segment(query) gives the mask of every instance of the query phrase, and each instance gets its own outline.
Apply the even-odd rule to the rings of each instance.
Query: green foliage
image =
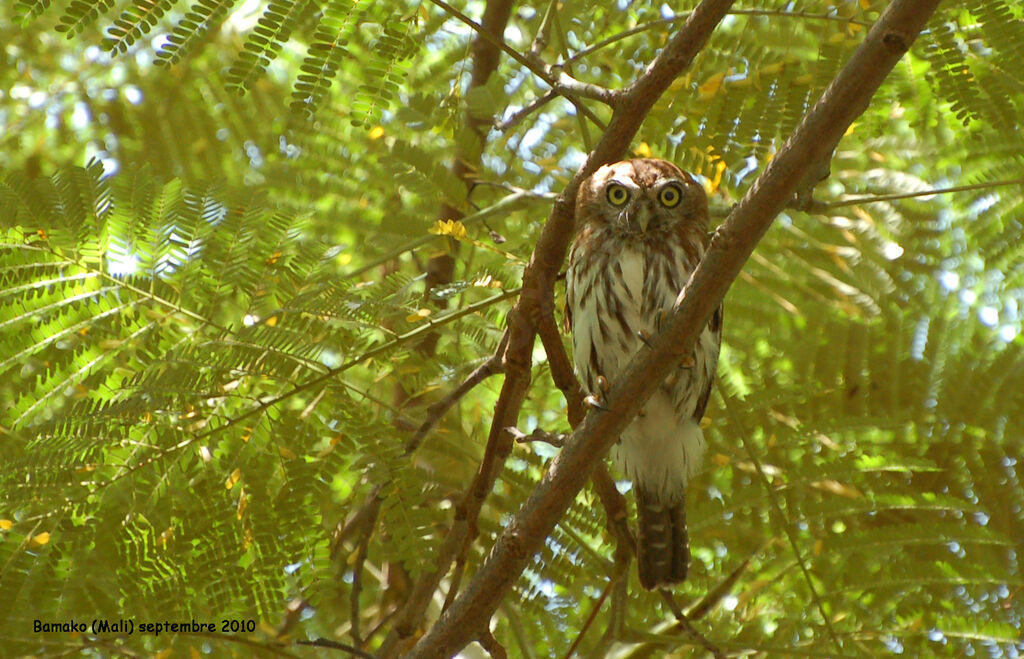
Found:
[[[287,41],[296,24],[311,8],[311,4],[308,0],[304,2],[271,2],[248,38],[238,58],[228,71],[228,83],[243,91],[251,86],[255,79],[265,73],[266,68],[276,56],[283,43]]]
[[[106,43],[107,49],[116,53],[126,52],[133,43],[143,35],[148,33],[160,20],[175,0],[134,0],[133,5],[125,9],[108,31],[110,37]]]
[[[157,62],[169,65],[177,64],[182,58],[187,56],[192,48],[201,41],[204,36],[217,29],[227,16],[229,11],[238,0],[198,0],[173,28],[167,38],[167,42],[156,55]]]
[[[32,620],[256,620],[260,629],[240,637],[268,647],[298,601],[285,641],[322,637],[349,643],[354,620],[375,651],[414,579],[431,569],[457,506],[479,465],[500,383],[488,379],[458,403],[411,456],[405,445],[430,408],[494,352],[552,196],[572,176],[599,130],[559,97],[509,127],[488,132],[471,191],[449,170],[453,156],[481,151],[466,126],[467,111],[486,128],[547,92],[532,72],[505,56],[486,87],[470,88],[471,30],[432,5],[343,1],[132,0],[109,2],[21,0],[0,25],[6,65],[0,70],[0,316],[0,587],[8,614],[0,625],[0,655],[65,650],[248,654],[231,636],[33,634]],[[709,459],[689,491],[693,576],[675,592],[682,604],[697,602],[749,559],[735,584],[696,625],[725,650],[785,655],[1020,654],[1023,529],[1024,246],[1019,239],[1024,208],[1024,10],[1005,0],[946,3],[840,145],[814,214],[789,211],[778,219],[729,293],[718,388],[708,412]],[[886,2],[787,2],[785,11],[739,6],[645,121],[634,148],[673,160],[704,179],[718,217],[740,198],[862,39]],[[690,646],[658,596],[612,583],[615,545],[596,495],[585,489],[528,568],[495,619],[495,635],[514,656],[563,656],[596,612],[576,651],[582,656],[656,656]],[[680,21],[643,2],[620,8],[563,3],[540,57],[584,81],[617,88],[636,79]],[[485,502],[464,567],[470,578],[502,528],[539,480],[556,448],[516,445]],[[539,346],[520,428],[566,432],[565,407]],[[528,52],[547,8],[518,5],[504,34],[509,48]],[[431,234],[442,204],[466,214],[460,241]],[[456,256],[455,278],[424,292],[429,262],[444,253]],[[374,493],[381,506],[369,523],[359,517]],[[482,4],[459,8],[478,21]],[[608,109],[583,101],[603,121]]]

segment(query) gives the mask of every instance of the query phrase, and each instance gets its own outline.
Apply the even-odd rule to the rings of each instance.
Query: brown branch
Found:
[[[584,166],[557,200],[524,274],[524,288],[508,317],[509,339],[502,361],[506,376],[495,410],[484,458],[464,499],[457,508],[454,522],[440,549],[435,568],[423,573],[381,650],[383,657],[397,652],[414,633],[435,590],[457,555],[476,534],[476,520],[480,509],[513,445],[514,438],[506,429],[515,425],[529,386],[531,357],[538,324],[550,327],[542,318],[553,316],[553,286],[573,229],[572,208],[580,183],[601,165],[621,157],[649,110],[675,77],[688,67],[733,0],[705,0],[638,81],[620,93],[609,128]],[[464,629],[470,639],[475,630]],[[545,333],[551,343],[550,330]]]
[[[517,428],[511,427],[506,429],[511,435],[516,443],[523,444],[538,442],[547,444],[560,449],[564,444],[567,435],[547,432],[540,428],[536,428],[528,435]]]
[[[623,635],[624,622],[629,604],[627,575],[629,571],[631,555],[625,557],[617,548],[615,564],[613,568],[613,575],[614,584],[609,609],[608,624],[593,652],[594,656],[605,656],[613,645],[619,642]]]
[[[455,520],[440,550],[436,568],[425,572],[415,586],[381,652],[386,657],[414,633],[435,589],[457,555],[461,556],[476,533],[476,520],[483,502],[492,487],[506,456],[511,452],[513,437],[504,429],[516,426],[529,381],[529,369],[537,324],[544,329],[543,339],[553,345],[553,286],[572,232],[572,209],[580,182],[601,165],[616,160],[622,156],[650,108],[676,77],[689,66],[733,0],[705,0],[637,82],[616,94],[615,111],[607,131],[584,166],[557,200],[524,274],[524,289],[509,315],[509,341],[501,361],[507,376],[497,403],[484,458],[464,500],[457,508]],[[481,38],[494,42],[495,37],[474,26]],[[430,0],[435,4],[460,14],[441,0]],[[578,388],[578,383],[564,386]]]
[[[385,641],[382,649],[394,648],[401,639],[411,634],[418,623],[441,579],[447,571],[456,550],[461,544],[458,531],[465,527],[457,519],[440,551],[436,570],[426,571],[413,587],[410,595],[396,615],[397,621]],[[484,86],[499,64],[501,50],[506,47],[501,38],[511,14],[513,0],[488,0],[480,24],[474,24],[478,34],[472,45],[472,70],[470,88]],[[506,332],[494,356],[480,366],[454,391],[427,410],[427,418],[405,445],[406,455],[414,452],[447,411],[470,390],[489,376],[502,370],[501,355],[509,339]],[[466,122],[474,139],[464,142],[456,153],[451,166],[452,173],[465,183],[468,192],[474,185],[474,163],[479,162],[487,131],[486,122],[466,111]],[[451,281],[454,273],[455,261],[450,252],[431,258],[426,268],[427,279],[424,294],[427,299],[433,287]],[[464,214],[450,204],[443,203],[438,212],[438,219],[462,219]],[[421,341],[420,348],[425,354],[433,354],[439,336],[432,332]],[[363,506],[364,510],[380,505],[379,487]],[[401,402],[407,397],[403,389],[397,387],[396,396]],[[358,642],[358,629],[354,628]]]
[[[366,635],[366,642],[368,643],[396,616],[399,610],[397,606],[391,608],[387,613],[380,617],[378,621],[370,630]]]
[[[659,594],[676,619],[673,629],[680,629],[695,643],[702,646],[706,650],[716,659],[724,659],[724,655],[720,649],[709,641],[701,632],[694,628],[687,616],[682,610],[676,601],[672,593],[665,589],[660,589]]]
[[[331,559],[336,560],[344,543],[351,534],[364,528],[368,523],[374,523],[382,501],[381,493],[383,488],[383,484],[377,484],[367,496],[362,506],[343,524],[339,523],[331,539]]]
[[[533,59],[539,59],[541,53],[547,46],[554,19],[557,15],[558,7],[558,0],[549,0],[548,5],[543,16],[540,27],[531,44],[527,57]]]
[[[607,410],[590,411],[526,502],[505,529],[468,586],[451,607],[409,653],[408,657],[447,657],[456,653],[479,633],[584,484],[596,464],[665,376],[691,351],[700,332],[766,230],[789,201],[811,164],[818,162],[867,106],[880,84],[911,45],[940,0],[893,0],[848,62],[715,235],[708,250],[648,350],[642,350],[613,385],[606,398]],[[637,83],[627,89],[611,125],[624,122],[619,110],[634,104],[645,108],[640,118],[677,73],[687,64],[732,3],[705,0]],[[524,288],[517,310],[541,284],[552,282],[551,271],[560,265],[568,239],[570,200],[574,197],[580,181],[578,175],[557,203],[524,277]],[[620,154],[625,143],[610,129],[580,172],[584,176],[604,158]],[[517,331],[513,326],[508,352],[520,346]],[[495,418],[501,429],[514,424]]]
[[[462,547],[455,561],[455,565],[449,583],[449,587],[444,601],[441,608],[442,613],[448,609],[454,601],[461,587],[462,578],[464,574],[467,561],[467,557],[472,543],[473,536],[467,535],[463,542]]]
[[[461,506],[462,514],[462,545],[456,560],[456,568],[445,604],[445,609],[449,606],[458,592],[470,548],[478,533],[477,521],[484,502],[492,490],[500,472],[515,443],[515,437],[507,428],[492,425],[485,451],[476,475],[466,494]],[[513,376],[506,379],[505,385],[511,384],[510,388],[503,390],[495,409],[495,417],[504,417],[514,413],[517,417],[529,387],[530,379],[529,366],[519,364]],[[507,390],[509,395],[504,395]]]
[[[554,319],[551,297],[547,296],[547,303],[542,305],[537,331],[540,337],[547,357],[552,379],[556,386],[563,394],[567,402],[567,407],[569,422],[573,429],[582,419],[585,411],[583,407],[584,394],[575,375],[573,367],[566,351],[560,334]]]
[[[497,130],[501,132],[505,132],[519,124],[525,118],[545,105],[559,95],[553,90],[549,90],[539,97],[527,105],[511,114],[508,118],[500,120],[496,120],[494,125]]]
[[[507,653],[505,649],[489,630],[485,629],[481,633],[478,641],[490,655],[496,659],[507,659]]]
[[[370,506],[363,524],[356,550],[356,555],[353,564],[353,575],[350,593],[350,634],[356,647],[362,647],[364,643],[360,630],[360,624],[361,608],[359,600],[362,589],[362,575],[365,562],[368,553],[369,543],[375,529],[382,501],[379,496],[374,495],[370,497]]]
[[[635,538],[627,520],[628,516],[625,498],[617,489],[604,463],[600,461],[595,467],[591,477],[593,487],[606,513],[606,522],[610,533],[616,540],[616,562],[624,561],[628,562],[635,552]]]
[[[703,647],[715,657],[720,657],[724,656],[720,648],[706,639],[700,632],[693,627],[692,623],[708,614],[731,590],[750,565],[752,556],[746,559],[721,582],[716,586],[699,601],[684,612],[667,591],[661,590],[660,594],[677,620],[671,629],[684,631],[690,638]]]
[[[423,572],[396,616],[396,622],[382,645],[381,654],[386,657],[397,651],[415,632],[440,581],[448,571],[459,548],[463,546],[469,527],[466,521],[469,515],[463,502],[456,509],[456,517],[440,549],[435,568]],[[509,49],[501,39],[512,11],[512,0],[489,0],[485,6],[481,23],[477,24],[443,2],[437,4],[447,11],[457,13],[462,20],[472,23],[477,36],[472,43],[473,69],[469,88],[484,86],[500,62],[500,51]],[[469,191],[473,185],[473,163],[479,162],[486,138],[486,122],[466,111],[466,122],[474,139],[466,142],[457,151],[452,167],[453,173],[465,183]],[[406,445],[407,454],[414,451],[443,413],[462,395],[487,376],[491,370],[505,367],[493,357],[469,377],[479,376],[479,381],[463,383],[463,394],[447,397],[434,412],[429,412],[427,421]],[[454,272],[454,258],[449,254],[431,258],[425,295],[429,294],[431,287],[445,281],[450,281]],[[461,219],[463,214],[449,204],[443,204],[439,210],[439,219]],[[434,352],[438,336],[433,334],[424,348],[429,355]],[[507,346],[507,331],[500,345]]]
[[[554,89],[558,92],[564,95],[573,95],[598,101],[607,105],[612,105],[615,101],[617,97],[613,90],[591,83],[584,82],[576,79],[564,72],[559,72]]]

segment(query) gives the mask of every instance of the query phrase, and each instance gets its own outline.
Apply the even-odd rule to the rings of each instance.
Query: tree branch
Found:
[[[485,40],[533,73],[574,105],[578,112],[600,126],[604,123],[575,97],[570,90],[560,88],[556,80],[550,73],[545,65],[534,61],[510,47],[497,35],[491,33],[454,7],[443,0],[428,0],[475,31],[481,39]]]
[[[942,194],[973,191],[998,187],[1024,185],[1024,179],[1011,179],[932,189],[901,193],[854,197],[826,202],[813,200],[807,209],[808,213],[826,213],[834,208],[872,203],[898,200]]]
[[[507,118],[495,121],[494,125],[497,130],[501,132],[505,132],[516,126],[525,118],[545,105],[558,96],[555,90],[551,89],[527,105],[511,114]]]
[[[447,657],[455,654],[479,633],[586,481],[595,466],[661,381],[691,350],[705,324],[762,236],[790,199],[811,165],[819,161],[867,106],[879,86],[919,33],[940,0],[893,0],[869,32],[864,41],[712,239],[709,250],[684,289],[662,329],[620,375],[606,398],[607,410],[591,410],[513,520],[508,524],[470,584],[432,629],[414,647],[409,657]],[[636,83],[628,88],[605,136],[557,203],[524,277],[524,291],[517,305],[518,309],[539,284],[550,282],[550,270],[560,265],[571,227],[571,202],[583,177],[606,158],[619,155],[633,132],[620,137],[612,127],[624,123],[622,109],[633,106],[645,107],[641,117],[678,72],[684,68],[732,3],[705,1],[694,11],[686,25]],[[519,346],[516,329],[512,327],[509,350]],[[514,424],[505,419],[494,419],[503,428]]]
[[[416,451],[423,440],[433,429],[448,410],[471,390],[492,375],[502,372],[501,358],[508,340],[508,331],[506,330],[494,354],[476,368],[460,385],[441,400],[429,406],[427,410],[427,417],[408,441],[405,446],[406,455]]]
[[[659,26],[676,23],[685,20],[690,13],[684,13],[667,18],[649,21],[611,36],[577,52],[557,65],[568,65],[616,42]],[[745,9],[729,10],[728,15],[740,15],[779,18],[791,18],[840,22],[865,26],[870,26],[871,22],[829,14],[814,14],[801,11],[797,12],[777,10]]]

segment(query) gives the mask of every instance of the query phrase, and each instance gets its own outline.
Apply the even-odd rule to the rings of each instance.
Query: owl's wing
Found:
[[[705,381],[694,411],[693,418],[699,423],[703,417],[709,400],[712,387],[715,379],[713,370],[711,376]],[[723,305],[719,305],[710,318],[708,324],[708,329],[720,339],[722,330],[724,309]],[[717,353],[715,356],[717,362]]]
[[[566,333],[571,333],[572,329],[572,306],[570,298],[571,292],[568,288],[569,286],[569,278],[566,274],[566,280],[567,290],[563,307],[564,315],[563,328]]]

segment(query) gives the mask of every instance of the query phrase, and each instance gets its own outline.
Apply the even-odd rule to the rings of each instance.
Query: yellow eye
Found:
[[[609,185],[606,191],[606,198],[613,206],[623,206],[629,199],[629,191],[623,185],[612,183],[614,184]]]
[[[681,197],[681,193],[678,187],[674,185],[668,185],[659,192],[659,200],[662,205],[668,208],[672,208],[679,204]]]

